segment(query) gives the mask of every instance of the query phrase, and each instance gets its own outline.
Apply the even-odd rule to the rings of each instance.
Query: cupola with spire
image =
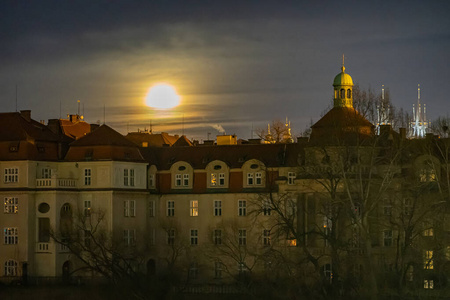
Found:
[[[352,90],[353,86],[353,81],[350,75],[345,72],[344,59],[344,55],[343,58],[341,71],[334,79],[333,85],[334,89],[334,107],[348,107],[353,108],[353,94]]]

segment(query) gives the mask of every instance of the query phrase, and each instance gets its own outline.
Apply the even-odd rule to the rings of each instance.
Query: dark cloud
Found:
[[[347,70],[363,88],[371,87],[376,90],[383,84],[390,88],[392,98],[396,104],[409,110],[415,98],[417,83],[421,83],[423,96],[430,114],[438,115],[446,104],[446,87],[449,77],[450,3],[446,1],[342,1],[131,1],[35,1],[31,2],[3,1],[0,6],[0,104],[5,111],[15,110],[15,84],[19,86],[19,109],[31,108],[38,119],[54,118],[62,114],[76,110],[76,100],[80,98],[85,105],[88,121],[102,120],[104,104],[110,111],[107,115],[124,128],[123,117],[138,116],[143,114],[142,98],[151,83],[169,80],[187,100],[182,107],[186,113],[195,112],[195,118],[186,116],[185,122],[204,124],[217,124],[237,128],[243,125],[242,133],[248,135],[250,124],[264,124],[275,118],[282,119],[287,115],[299,129],[303,129],[311,118],[316,119],[331,100],[332,79],[339,71],[341,54],[345,52]]]

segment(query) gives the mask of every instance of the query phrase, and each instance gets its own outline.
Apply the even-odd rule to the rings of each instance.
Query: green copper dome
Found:
[[[334,79],[333,86],[353,86],[353,82],[351,76],[345,73],[345,68],[343,65],[341,69],[343,71],[337,75],[336,76]]]

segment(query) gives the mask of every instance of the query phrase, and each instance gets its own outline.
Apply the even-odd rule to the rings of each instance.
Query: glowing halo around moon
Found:
[[[177,106],[180,104],[181,98],[177,93],[174,87],[168,84],[161,83],[150,87],[145,98],[145,102],[147,106],[154,108],[161,109],[169,109]]]

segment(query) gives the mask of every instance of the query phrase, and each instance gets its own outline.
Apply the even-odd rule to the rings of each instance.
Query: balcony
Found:
[[[45,179],[36,179],[36,188],[76,188],[77,184],[77,180],[75,179],[52,178],[49,178]]]
[[[47,253],[51,252],[49,250],[49,243],[43,242],[39,242],[38,244],[37,242],[36,248],[36,252],[43,253]]]

